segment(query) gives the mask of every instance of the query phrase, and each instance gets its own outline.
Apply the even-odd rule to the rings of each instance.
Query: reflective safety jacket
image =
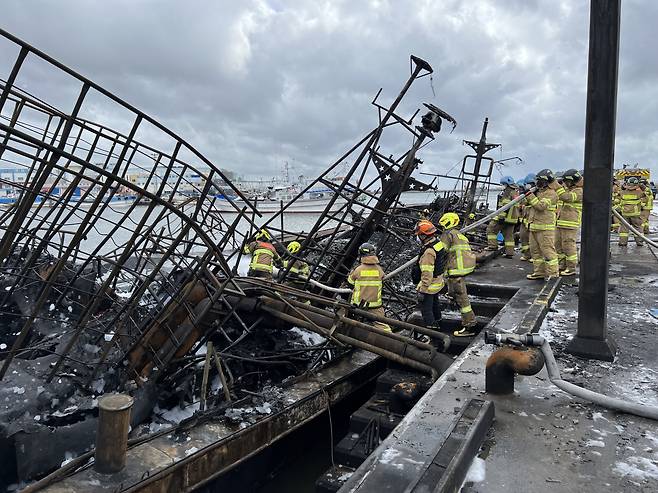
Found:
[[[621,194],[621,212],[624,217],[637,217],[641,215],[642,204],[645,200],[645,192],[638,186],[632,185],[622,187]]]
[[[441,236],[441,241],[448,253],[446,273],[450,277],[461,277],[471,273],[475,269],[476,263],[476,259],[475,255],[471,250],[469,242],[467,238],[457,230],[453,228],[443,232]]]
[[[621,187],[615,182],[612,187],[612,205],[614,210],[620,211],[621,209]]]
[[[649,186],[647,186],[644,190],[645,195],[645,199],[642,205],[642,210],[647,210],[651,211],[653,209],[653,205],[654,195]]]
[[[569,188],[562,186],[556,190],[558,198],[557,228],[565,229],[577,229],[580,227],[582,218],[582,201],[583,195],[582,178],[573,187]]]
[[[274,260],[278,258],[278,255],[274,247],[271,243],[260,241],[254,241],[245,246],[245,253],[253,255],[252,256],[249,266],[249,270],[261,271],[271,273],[273,272],[273,266]]]
[[[296,259],[287,259],[283,261],[283,268],[287,269],[290,264],[289,275],[291,281],[297,281],[301,282],[305,281],[309,278],[310,274],[310,268],[308,264],[304,261]]]
[[[528,222],[530,231],[554,231],[556,226],[556,215],[558,198],[555,190],[549,186],[534,193],[528,194],[526,198],[528,210]]]
[[[420,274],[417,283],[417,292],[425,294],[435,294],[441,291],[445,284],[443,276],[448,255],[447,249],[441,241],[432,240],[422,246],[417,265]],[[412,277],[416,277],[413,272],[412,270]]]
[[[351,304],[365,308],[376,308],[382,306],[382,292],[384,272],[379,263],[378,257],[374,255],[362,256],[360,265],[355,268],[349,275],[347,280],[353,287],[351,300]]]
[[[505,223],[516,224],[520,216],[520,212],[518,204],[509,209],[498,214],[496,218],[499,221],[504,221]],[[498,195],[497,204],[497,209],[501,208],[513,200],[518,196],[516,189],[512,187],[506,186],[502,192]]]

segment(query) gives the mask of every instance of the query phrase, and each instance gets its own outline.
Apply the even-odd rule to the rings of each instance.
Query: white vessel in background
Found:
[[[281,186],[271,186],[263,193],[248,197],[252,204],[262,213],[277,213],[284,206],[303,191],[299,186],[293,185]],[[333,189],[328,188],[316,188],[304,192],[302,196],[286,207],[286,213],[295,213],[318,214],[324,212],[334,195]],[[222,212],[236,212],[246,206],[244,201],[236,197],[231,197],[232,205],[225,195],[216,195],[215,209]],[[334,202],[331,208],[332,212],[339,210],[347,203],[347,198],[339,197]],[[357,211],[363,210],[363,206],[359,205],[364,202],[359,198],[353,208]]]

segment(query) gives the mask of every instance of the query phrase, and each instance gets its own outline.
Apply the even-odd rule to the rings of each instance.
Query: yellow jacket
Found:
[[[562,186],[556,190],[558,198],[557,228],[565,229],[577,229],[580,227],[582,218],[582,206],[583,190],[582,185],[583,179],[570,188]]]
[[[644,191],[639,186],[633,185],[623,186],[620,194],[621,196],[621,212],[624,217],[637,217],[641,215],[642,203],[646,200]]]
[[[500,221],[504,221],[506,223],[517,224],[520,214],[518,205],[514,205],[514,206],[498,215],[496,219]],[[516,198],[517,194],[516,189],[507,185],[498,197],[497,204],[497,210]]]
[[[361,257],[361,263],[348,275],[348,283],[353,286],[351,304],[367,308],[376,308],[382,306],[382,293],[384,272],[379,263],[378,257],[374,255]]]
[[[475,269],[476,263],[475,255],[471,250],[469,242],[467,238],[457,230],[453,228],[443,232],[441,236],[441,242],[448,251],[447,267],[446,270],[448,277],[461,277],[471,273]]]
[[[417,286],[417,292],[425,294],[435,294],[441,291],[445,284],[443,276],[443,271],[435,272],[437,265],[437,255],[443,255],[446,253],[444,243],[433,239],[423,245],[423,250],[419,258],[418,264],[420,268],[421,279]]]
[[[530,231],[554,231],[556,224],[556,216],[558,197],[556,191],[549,186],[534,193],[530,193],[526,196],[527,206],[530,208],[528,212],[528,222]]]

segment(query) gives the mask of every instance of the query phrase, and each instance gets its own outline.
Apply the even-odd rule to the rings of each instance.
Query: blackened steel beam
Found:
[[[592,0],[590,12],[590,34],[584,163],[583,223],[581,237],[581,265],[580,270],[578,332],[567,348],[570,353],[585,357],[613,361],[616,350],[615,343],[607,336],[607,303],[611,202],[615,138],[619,50],[620,18],[621,0]]]

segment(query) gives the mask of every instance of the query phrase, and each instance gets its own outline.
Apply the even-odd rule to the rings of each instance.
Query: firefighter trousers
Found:
[[[521,222],[519,234],[520,238],[521,246],[521,251],[522,257],[529,259],[531,258],[530,253],[529,235],[529,231],[528,227],[525,223]]]
[[[491,249],[498,250],[498,245],[497,236],[499,232],[502,232],[504,238],[505,252],[506,255],[514,255],[514,245],[515,247],[514,235],[515,223],[510,223],[500,222],[496,220],[491,220],[486,229],[488,246]]]
[[[464,277],[449,277],[447,280],[448,296],[454,299],[460,309],[460,313],[463,327],[473,327],[476,323],[476,319],[471,306],[467,291]]]
[[[558,260],[555,244],[555,230],[543,231],[530,231],[530,249],[533,265],[535,275],[547,277],[551,276],[555,277],[559,275]]]
[[[383,322],[368,320],[364,320],[365,323],[369,323],[379,329],[383,330],[387,332],[392,332],[391,327],[387,324]],[[386,317],[386,315],[384,307],[377,307],[375,308],[367,308],[367,312],[377,316]]]
[[[643,234],[648,235],[649,233],[649,221],[650,213],[651,211],[647,209],[643,209],[641,212],[642,224],[642,230]]]
[[[424,324],[428,327],[433,326],[440,321],[442,317],[441,308],[438,297],[438,293],[434,294],[421,294],[419,302],[419,308],[421,312]]]
[[[273,273],[254,269],[249,268],[247,275],[249,277],[254,277],[268,280],[272,280],[273,278]]]
[[[559,264],[560,268],[564,268],[574,271],[578,262],[577,239],[578,230],[558,227],[556,231],[556,249],[558,256]]]
[[[626,246],[628,243],[629,234],[629,230],[623,223],[620,227],[619,238],[619,246]],[[642,218],[639,216],[633,216],[631,217],[624,217],[629,224],[642,233]],[[635,236],[635,241],[638,246],[643,245],[643,240],[637,236]]]

